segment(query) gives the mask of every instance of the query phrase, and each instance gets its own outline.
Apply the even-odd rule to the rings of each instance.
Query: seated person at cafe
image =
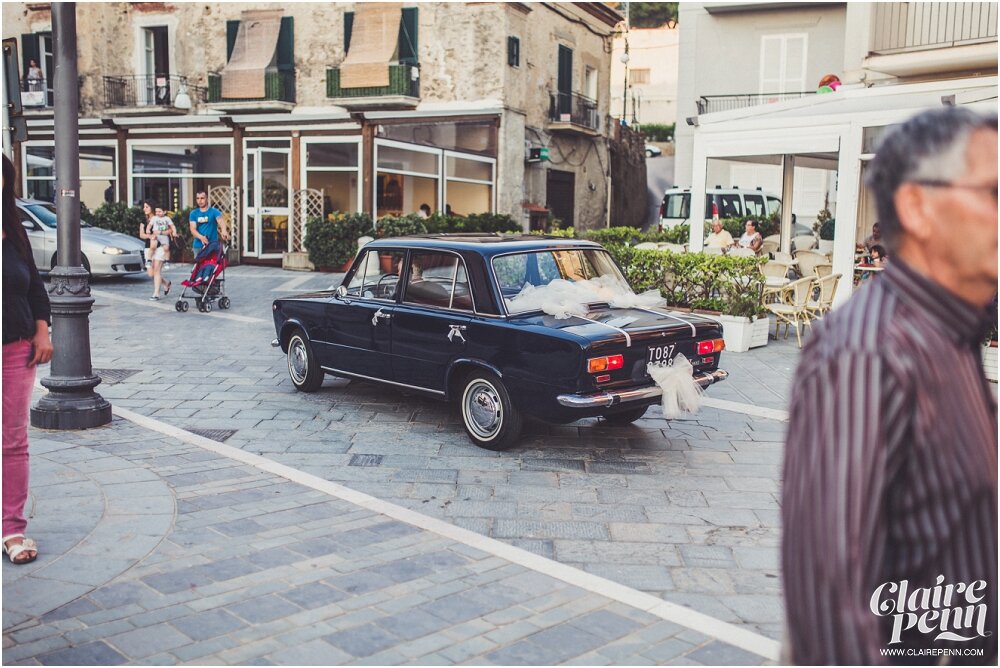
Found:
[[[756,220],[747,220],[745,226],[745,232],[740,238],[737,245],[745,248],[749,248],[758,253],[763,243],[763,239],[759,231],[759,226]]]
[[[712,223],[712,232],[707,235],[705,245],[708,247],[727,248],[733,246],[735,243],[730,233],[723,228],[721,221],[715,219]]]
[[[863,242],[865,250],[870,251],[873,246],[877,244],[881,245],[883,242],[880,231],[880,226],[878,222],[875,222],[872,229],[872,234],[865,238],[864,242]]]
[[[884,267],[887,261],[886,253],[884,247],[879,244],[873,244],[869,250],[870,258],[870,265],[877,267]]]

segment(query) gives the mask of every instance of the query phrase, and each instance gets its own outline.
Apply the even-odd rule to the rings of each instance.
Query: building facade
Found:
[[[611,90],[611,115],[618,118],[625,117],[630,124],[671,124],[677,121],[677,102],[679,42],[679,29],[665,25],[657,28],[647,29],[630,28],[628,32],[616,35],[612,57]],[[627,80],[626,84],[626,65],[621,62],[627,40],[628,45]]]
[[[196,189],[212,189],[212,199],[234,213],[242,257],[273,261],[296,249],[309,214],[362,210],[377,215],[415,213],[424,203],[434,211],[507,213],[528,227],[551,215],[584,229],[606,225],[607,195],[611,34],[621,17],[601,3],[215,3],[78,3],[77,8],[82,200],[91,210],[105,201],[155,200],[174,210],[192,205]],[[23,195],[51,200],[54,187],[52,108],[57,94],[49,86],[53,38],[48,3],[3,3],[4,38],[17,37],[29,140],[18,147]]]

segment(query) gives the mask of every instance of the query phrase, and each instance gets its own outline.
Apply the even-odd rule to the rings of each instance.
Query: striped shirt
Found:
[[[804,348],[794,383],[784,465],[782,559],[791,658],[799,664],[978,663],[997,662],[997,404],[982,371],[981,342],[997,314],[967,304],[895,258],[880,278],[859,290],[844,307],[826,316]],[[928,651],[953,648],[984,650],[978,656],[942,656]],[[940,595],[910,597],[916,589],[938,586],[940,594],[951,594],[950,604]],[[958,642],[936,637],[945,630],[973,639]],[[959,584],[981,581],[969,595],[955,592]],[[955,627],[956,610],[973,629]],[[987,638],[976,631],[980,611]],[[903,606],[900,611],[898,598],[904,586]]]

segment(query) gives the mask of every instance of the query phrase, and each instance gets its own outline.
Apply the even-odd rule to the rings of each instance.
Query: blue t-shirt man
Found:
[[[197,192],[196,197],[197,208],[191,211],[189,218],[190,230],[194,239],[193,246],[195,252],[211,242],[219,240],[219,226],[222,213],[214,207],[208,207],[207,193]]]

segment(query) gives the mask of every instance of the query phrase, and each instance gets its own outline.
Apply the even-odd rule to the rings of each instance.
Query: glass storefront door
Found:
[[[290,150],[263,148],[248,148],[246,152],[245,189],[247,200],[245,210],[246,222],[243,241],[243,252],[245,256],[264,258],[277,258],[290,250],[290,232],[289,228],[291,209],[290,174]]]

